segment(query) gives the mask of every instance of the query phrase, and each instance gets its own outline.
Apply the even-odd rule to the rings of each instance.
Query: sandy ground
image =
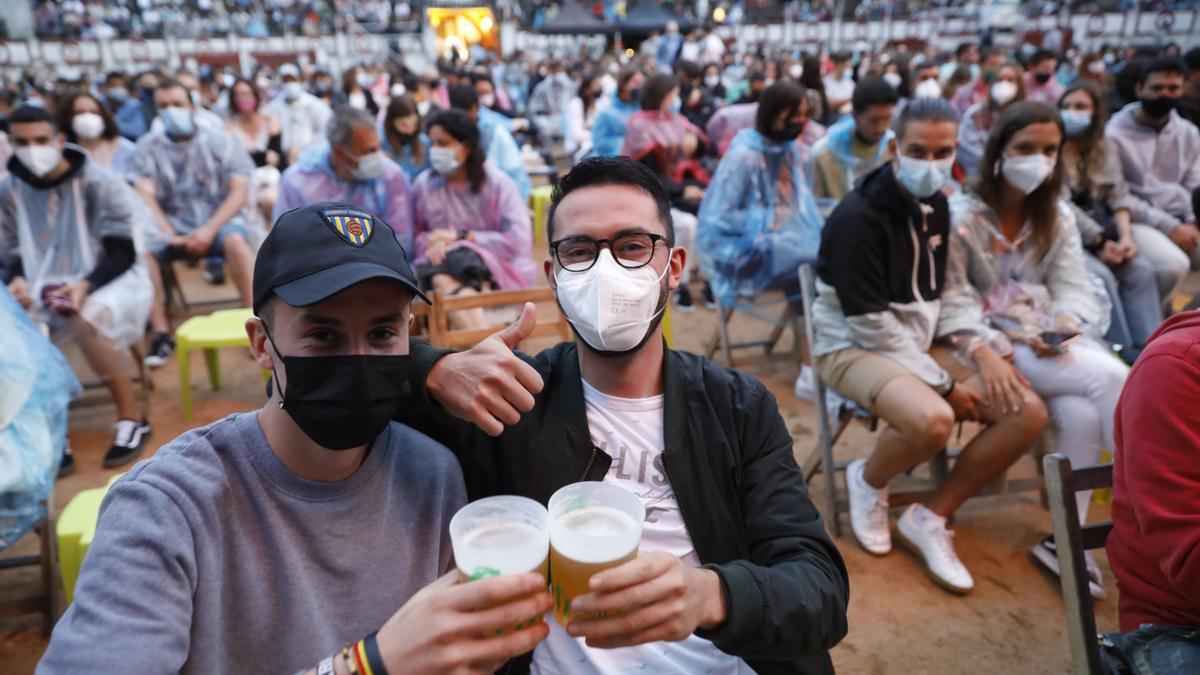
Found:
[[[966,597],[951,596],[929,581],[917,560],[900,549],[883,558],[870,557],[847,534],[837,541],[848,566],[852,587],[848,635],[832,652],[839,672],[879,674],[966,673],[1066,673],[1071,663],[1065,632],[1066,619],[1056,580],[1032,565],[1027,550],[1049,531],[1049,516],[1034,493],[973,499],[957,514],[955,547],[977,582],[974,592]],[[221,352],[225,388],[215,393],[209,388],[200,357],[193,355],[194,420],[182,420],[177,369],[173,363],[155,372],[150,419],[155,429],[143,458],[185,430],[262,403],[262,380],[245,350],[228,349]],[[72,411],[70,441],[80,467],[76,474],[58,482],[54,498],[56,513],[79,490],[102,486],[116,472],[100,469],[100,461],[111,439],[112,406],[99,402]],[[802,462],[815,443],[815,422],[810,405],[794,397],[791,386],[798,372],[798,357],[786,351],[767,358],[760,349],[737,353],[737,365],[764,382],[778,398],[781,412],[793,434],[797,458]],[[47,644],[33,618],[25,622],[0,622],[0,672],[14,675],[31,672]],[[674,314],[675,347],[702,352],[715,327],[714,313],[701,308],[691,315]],[[33,571],[0,571],[0,599],[32,587],[38,582]],[[839,458],[862,456],[871,445],[871,433],[855,425],[838,446]],[[1109,578],[1105,580],[1109,599],[1097,605],[1098,629],[1105,631],[1116,629],[1116,587]],[[231,289],[207,289],[194,271],[186,270],[183,277],[190,296],[230,295]],[[735,337],[763,336],[769,331],[763,323],[736,317],[732,323]],[[1013,468],[1011,476],[1031,476],[1036,472],[1032,458],[1025,457]],[[29,536],[6,554],[36,552],[36,540]],[[1107,518],[1106,506],[1093,507],[1092,519]],[[1107,575],[1107,560],[1100,552],[1099,562]],[[784,337],[783,348],[791,348],[791,337]]]

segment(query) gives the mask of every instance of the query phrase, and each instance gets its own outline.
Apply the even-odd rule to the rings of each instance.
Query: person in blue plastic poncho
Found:
[[[629,118],[640,109],[639,99],[641,89],[645,82],[645,76],[639,69],[631,66],[621,71],[617,77],[617,90],[611,95],[611,104],[598,114],[593,124],[592,134],[593,144],[593,156],[614,156],[620,154]]]
[[[894,89],[881,78],[866,78],[856,86],[852,99],[853,115],[843,118],[829,128],[827,135],[812,146],[809,173],[812,183],[812,190],[816,198],[838,201],[853,188],[857,179],[886,162],[888,143],[893,134],[889,127],[898,98]]]
[[[473,85],[465,84],[453,87],[449,93],[451,107],[466,112],[478,126],[481,146],[487,159],[513,180],[522,199],[527,201],[530,195],[532,184],[519,148],[505,123],[497,122],[495,118],[502,117],[489,110],[486,115],[481,111],[477,92]]]
[[[823,222],[805,177],[801,150],[795,139],[803,131],[805,90],[793,82],[780,82],[763,91],[754,128],[740,130],[722,159],[707,190],[698,215],[697,246],[702,271],[710,281],[715,296],[726,306],[768,289],[784,288],[793,307],[801,308],[797,268],[803,263],[816,260]]]

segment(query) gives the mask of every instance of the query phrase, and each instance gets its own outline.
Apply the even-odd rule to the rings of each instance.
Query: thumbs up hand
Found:
[[[521,415],[533,409],[535,397],[543,388],[542,378],[534,368],[512,352],[531,333],[536,323],[536,307],[531,303],[526,303],[518,320],[509,326],[485,339],[469,350],[440,358],[426,379],[426,393],[454,416],[473,423],[490,436],[500,436],[506,425],[511,426],[519,422]]]

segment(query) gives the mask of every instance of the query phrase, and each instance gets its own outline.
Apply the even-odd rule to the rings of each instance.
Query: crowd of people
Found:
[[[1200,49],[1013,50],[964,43],[952,52],[895,48],[861,52],[745,51],[704,29],[684,36],[673,23],[632,54],[543,58],[490,55],[417,73],[398,63],[362,63],[340,73],[292,64],[238,71],[108,73],[75,81],[12,83],[0,97],[6,174],[0,184],[0,280],[53,340],[73,340],[110,389],[118,417],[106,467],[136,459],[150,428],[134,401],[130,347],[146,344],[146,365],[161,366],[173,354],[164,283],[173,264],[193,261],[255,311],[251,351],[279,380],[262,415],[230,418],[167,448],[118,486],[88,561],[79,596],[47,653],[47,672],[106,661],[108,641],[150,616],[170,627],[139,651],[138,664],[204,670],[227,655],[250,653],[261,632],[209,618],[251,613],[264,630],[318,611],[319,602],[266,602],[249,561],[284,565],[298,579],[318,578],[282,551],[377,568],[380,554],[307,535],[343,521],[310,505],[334,497],[319,481],[358,480],[332,449],[350,449],[392,478],[346,496],[347,514],[391,498],[420,523],[443,523],[467,497],[509,492],[544,498],[571,476],[604,476],[617,444],[649,450],[678,525],[656,542],[675,555],[652,559],[622,584],[689,580],[688,613],[660,631],[667,610],[650,602],[631,624],[591,622],[570,632],[538,628],[478,645],[478,662],[500,663],[546,639],[532,660],[535,673],[580,658],[601,670],[639,662],[599,656],[597,646],[687,639],[672,658],[730,673],[784,663],[822,668],[845,629],[845,569],[802,488],[788,434],[769,395],[748,377],[663,348],[659,323],[669,301],[679,331],[698,306],[735,308],[777,291],[816,328],[795,394],[810,397],[813,377],[885,423],[871,453],[845,469],[851,532],[868,553],[891,552],[888,481],[945,448],[957,423],[979,424],[939,489],[898,516],[894,532],[938,585],[962,595],[975,581],[955,550],[949,519],[966,500],[1002,474],[1044,435],[1079,468],[1121,449],[1118,402],[1131,370],[1166,318],[1181,308],[1183,282],[1200,264]],[[527,362],[512,357],[516,331],[454,356],[417,343],[410,368],[381,355],[407,353],[407,305],[424,299],[538,285],[539,265],[579,339]],[[445,570],[445,536],[372,530],[371,541],[415,541],[402,582],[389,581],[387,612],[364,579],[330,619],[289,632],[287,669],[311,667],[312,647],[381,628],[375,648],[389,658],[421,654],[423,633],[403,634],[421,607],[484,630],[446,583],[420,590]],[[1139,624],[1197,627],[1195,588],[1137,574],[1148,562],[1125,550],[1117,586],[1139,612],[1136,624],[1122,619],[1131,651],[1147,643]],[[575,165],[558,183],[545,227],[548,250],[532,250],[531,170],[555,161]],[[462,462],[465,484],[434,473],[451,456],[395,430],[377,453],[365,450],[394,417],[446,444]],[[522,618],[543,605],[530,584],[495,579],[494,599]],[[673,451],[685,427],[693,439],[727,439],[733,456],[703,456],[703,468]],[[117,578],[150,595],[187,577],[155,606],[115,601]],[[215,510],[206,500],[228,486],[204,467],[220,466],[249,492]],[[229,537],[227,519],[257,522],[268,543]],[[803,264],[816,269],[816,304],[805,308],[797,275]],[[361,341],[382,345],[354,369],[336,358]],[[1033,558],[1057,574],[1056,542],[1047,536],[1032,548]],[[392,407],[410,381],[426,383],[424,405]],[[172,565],[142,575],[135,540]],[[269,482],[308,502],[281,505],[258,491]],[[456,328],[484,328],[481,311],[452,313]],[[1105,580],[1089,555],[1090,592],[1102,599]],[[371,271],[354,267],[357,248],[374,251]],[[1194,633],[1176,637],[1199,660]],[[1131,491],[1119,507],[1132,510],[1144,495]],[[1091,494],[1080,492],[1079,517],[1086,520]],[[237,570],[211,551],[240,556]],[[610,606],[596,583],[596,610]]]

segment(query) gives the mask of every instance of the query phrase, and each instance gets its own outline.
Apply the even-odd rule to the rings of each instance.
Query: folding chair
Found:
[[[487,338],[502,326],[498,325],[480,329],[450,330],[448,317],[451,312],[479,308],[498,308],[532,302],[539,305],[539,318],[529,338],[556,337],[564,341],[570,339],[570,326],[557,308],[553,291],[547,287],[511,291],[497,291],[466,295],[449,296],[434,293],[430,319],[429,341],[432,346],[444,348],[468,348]],[[547,319],[546,304],[554,308],[552,314]]]
[[[1097,633],[1084,552],[1104,547],[1113,526],[1111,521],[1080,526],[1075,492],[1111,487],[1113,482],[1113,464],[1106,464],[1073,470],[1070,460],[1057,452],[1044,456],[1043,465],[1060,573],[1060,580],[1067,615],[1068,637],[1073,663],[1073,672],[1077,675],[1104,675],[1107,671],[1101,666],[1100,643],[1104,638]]]
[[[794,311],[784,298],[763,303],[756,303],[748,298],[731,306],[718,299],[718,318],[716,327],[710,339],[706,357],[711,360],[719,348],[723,353],[728,367],[735,367],[733,351],[737,350],[762,347],[766,355],[771,355],[782,336],[785,329],[791,326],[798,348],[805,330],[800,326],[804,319]],[[772,331],[768,338],[740,341],[735,341],[730,337],[729,323],[736,312],[772,326]],[[783,305],[778,315],[774,315],[769,310],[777,309],[779,305]]]
[[[0,601],[0,618],[17,618],[37,613],[42,615],[42,635],[49,636],[55,623],[56,615],[56,585],[54,575],[54,561],[56,556],[54,530],[47,501],[43,501],[41,505],[47,514],[36,531],[40,542],[40,551],[38,555],[31,555],[0,558],[0,570],[5,570],[36,566],[40,568],[39,590],[35,593]]]

